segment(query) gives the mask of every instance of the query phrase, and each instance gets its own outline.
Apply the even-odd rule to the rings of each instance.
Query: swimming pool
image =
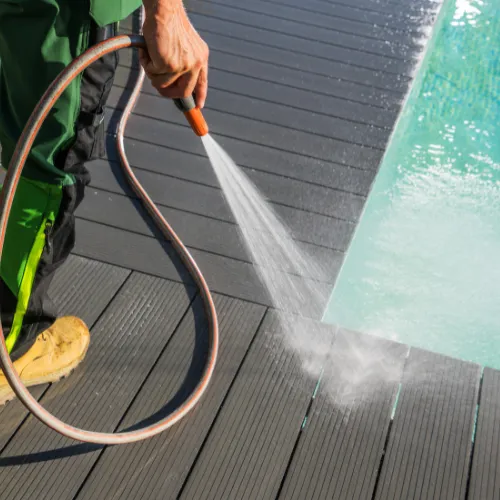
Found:
[[[426,53],[395,129],[322,320],[494,368],[500,368],[500,36],[500,2],[496,0],[445,0]]]

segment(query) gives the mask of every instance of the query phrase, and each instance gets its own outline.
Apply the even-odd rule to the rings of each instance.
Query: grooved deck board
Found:
[[[22,403],[16,398],[0,408],[0,422],[1,426],[0,431],[0,453],[5,447],[21,425],[26,417],[28,416],[28,412]],[[49,386],[49,384],[44,384],[42,385],[29,388],[31,394],[37,401],[42,396]]]
[[[375,171],[354,168],[295,155],[224,137],[218,137],[218,141],[229,153],[237,163],[250,177],[255,170],[255,176],[266,173],[335,189],[341,189],[360,195],[366,195],[375,175]],[[127,155],[132,166],[165,174],[189,181],[219,187],[215,174],[204,152],[193,148],[196,144],[191,139],[175,144],[174,138],[187,132],[172,125],[167,128],[169,132],[168,141],[165,145],[156,144],[127,137],[125,141]],[[112,138],[108,136],[107,158],[118,162]],[[139,117],[134,117],[134,122]]]
[[[160,210],[186,246],[190,249],[195,249],[251,264],[252,260],[241,239],[237,225],[190,213],[183,211],[160,206]],[[123,195],[93,189],[89,187],[87,196],[78,212],[79,216],[87,220],[105,224],[120,229],[133,231],[146,236],[154,237],[155,233],[141,215],[141,203],[137,200],[133,200]],[[299,247],[306,253],[324,266],[313,275],[315,279],[332,284],[337,276],[342,260],[342,253],[328,249],[298,242]]]
[[[209,389],[197,407],[178,425],[161,435],[145,442],[123,447],[108,448],[103,454],[98,467],[88,478],[78,498],[80,500],[100,498],[112,499],[172,499],[176,498],[207,435],[265,312],[265,308],[225,297],[214,296],[220,324],[221,339],[218,362]],[[207,335],[206,321],[201,302],[197,297],[195,306],[190,310],[135,401],[120,429],[126,428],[152,416],[160,414],[167,401],[179,401],[179,394],[184,395],[191,384],[199,378],[203,359],[200,355]]]
[[[274,64],[280,67],[296,70],[296,78],[306,78],[306,82],[311,91],[319,91],[325,81],[321,78],[313,78],[317,76],[323,76],[349,83],[358,94],[363,89],[370,95],[387,96],[387,100],[393,104],[399,96],[406,91],[410,80],[408,76],[390,73],[366,67],[353,65],[346,60],[338,57],[333,47],[328,52],[332,57],[323,57],[316,52],[295,51],[290,53],[286,45],[277,44],[257,36],[251,36],[252,30],[247,28],[241,36],[239,26],[232,30],[227,30],[224,22],[212,19],[204,19],[199,30],[216,53],[232,55],[240,55],[245,59]],[[325,92],[334,94],[343,86],[339,86],[333,81],[328,92],[325,87]],[[308,80],[305,73],[311,73],[312,79]],[[382,98],[378,104],[382,104]],[[371,87],[374,91],[370,92]]]
[[[181,495],[184,499],[219,499],[223,498],[254,499],[275,498],[301,426],[316,383],[316,377],[308,375],[302,368],[301,359],[285,342],[287,332],[282,332],[275,313],[268,313],[230,394],[219,416]],[[335,330],[321,325],[333,337]]]
[[[408,31],[414,26],[420,26],[422,22],[422,18],[428,15],[428,11],[435,9],[435,2],[432,0],[423,0],[416,2],[409,2],[406,0],[399,2],[388,2],[381,0],[356,0],[356,2],[350,2],[347,0],[320,0],[333,9],[343,11],[343,9],[349,9],[350,13],[360,19],[372,19],[372,15],[378,15],[379,25],[389,24],[394,25],[399,22]],[[287,0],[291,2],[295,2],[298,0]]]
[[[320,136],[313,133],[305,132],[270,123],[207,108],[204,114],[214,137],[221,135],[280,150],[287,151],[320,160],[335,162],[360,168],[376,168],[382,156],[382,149],[327,137]],[[182,114],[176,113],[172,103],[152,96],[143,95],[135,109],[135,119],[128,124],[126,135],[163,145],[167,139],[165,137],[166,129],[174,123],[178,129],[185,128],[191,135],[189,140],[193,142],[198,140],[197,150],[200,154],[203,150],[200,141],[187,126]],[[156,103],[157,99],[173,111],[168,115],[163,111],[159,111]],[[132,135],[141,117],[143,124],[137,135]],[[108,119],[111,113],[108,109],[105,115]],[[114,127],[114,119],[110,123]]]
[[[352,144],[353,151],[356,144],[369,147],[384,149],[391,131],[363,123],[356,123],[349,119],[340,118],[330,115],[313,113],[306,109],[299,109],[273,102],[269,99],[265,101],[244,95],[220,90],[213,88],[210,92],[210,100],[206,105],[204,113],[211,111],[224,114],[236,115],[238,118],[261,122],[267,126],[274,126],[283,128],[289,131],[290,135],[309,134],[320,137],[326,141],[334,140],[338,147],[343,143]],[[163,120],[171,109],[171,102],[152,93],[143,93],[139,102],[135,109],[136,113]],[[115,106],[123,93],[120,88],[112,89],[108,102],[110,106]]]
[[[364,197],[305,184],[301,190],[300,182],[258,173],[248,177],[271,203],[271,207],[283,219],[297,239],[311,243],[341,250],[345,249],[354,228],[354,223],[360,218]],[[204,217],[210,217],[228,223],[235,224],[235,219],[225,199],[222,191],[216,186],[209,186],[141,169],[134,173],[156,203]],[[132,195],[133,191],[129,187],[120,165],[116,163],[110,164],[99,160],[89,166],[93,187],[114,193]],[[313,221],[324,228],[323,234],[312,226]],[[303,194],[304,200],[298,199]],[[330,237],[326,240],[323,236]],[[326,230],[331,234],[325,234]]]
[[[92,341],[85,361],[71,377],[56,384],[42,400],[43,405],[51,412],[71,424],[89,429],[113,432],[170,337],[186,312],[193,294],[193,289],[187,289],[182,285],[138,274],[132,274],[118,295],[92,330]],[[40,498],[72,498],[99,455],[99,447],[77,444],[73,441],[62,437],[44,426],[31,416],[0,456],[2,492],[5,498],[25,498],[33,496]]]
[[[130,273],[128,269],[113,267],[109,265],[79,257],[75,255],[70,255],[67,260],[55,275],[48,294],[54,302],[61,314],[78,316],[90,326],[94,325],[105,308],[111,301]]]
[[[272,18],[298,22],[309,27],[317,27],[353,36],[359,36],[366,39],[382,40],[391,44],[398,43],[411,46],[410,34],[392,30],[380,25],[366,23],[353,20],[337,15],[334,6],[330,8],[326,5],[320,4],[320,12],[315,11],[314,6],[318,7],[318,2],[309,2],[305,4],[295,6],[291,3],[276,1],[270,2],[262,0],[254,0],[250,3],[240,0],[209,0],[204,3],[209,6],[212,4],[228,6],[242,10],[266,15]],[[196,6],[190,0],[185,2],[189,7]],[[307,11],[307,16],[303,13]]]
[[[210,16],[191,11],[190,18],[200,32],[209,32],[232,37],[252,43],[262,49],[267,46],[283,50],[289,50],[305,56],[316,58],[316,68],[320,70],[320,61],[324,60],[337,65],[341,65],[348,78],[360,82],[362,78],[367,82],[369,73],[376,73],[380,81],[384,81],[389,90],[396,90],[409,80],[411,64],[407,62],[372,53],[364,52],[320,42],[314,40],[297,37],[290,33],[282,32],[272,32],[265,28],[260,28],[258,23],[264,16],[257,16],[243,11],[241,16],[224,15],[220,17]],[[248,18],[252,19],[251,23],[244,21]]]
[[[174,208],[202,216],[206,216],[230,223],[235,221],[233,216],[223,197],[221,190],[171,177],[160,176],[157,174],[138,169],[135,173],[138,179],[155,202]],[[273,205],[273,209],[284,222],[295,239],[315,245],[322,246],[339,251],[345,251],[355,228],[355,224],[349,221],[300,210],[283,205]],[[109,166],[99,162],[89,166],[93,179],[93,186],[107,191],[118,191],[116,182],[116,178],[123,179],[123,175],[118,164],[111,165],[116,175],[111,172]],[[122,182],[122,186],[129,193],[127,185]],[[332,198],[337,197],[338,193],[332,193]]]
[[[257,87],[264,82],[273,82],[285,87],[295,88],[312,95],[342,98],[355,102],[372,106],[385,115],[385,111],[394,113],[400,106],[407,83],[398,84],[395,88],[387,86],[387,78],[374,72],[369,79],[365,73],[353,72],[351,67],[347,72],[345,65],[332,61],[327,61],[277,48],[267,46],[262,49],[246,41],[218,34],[208,32],[203,34],[211,49],[210,65],[217,70],[253,78]],[[132,66],[132,51],[125,51],[120,54],[120,63],[126,67]],[[233,87],[234,92],[239,89]],[[392,77],[390,81],[394,85]]]
[[[482,386],[478,410],[474,449],[468,500],[492,500],[498,498],[500,494],[500,439],[499,432],[500,410],[499,390],[500,384],[500,371],[485,367],[483,375]]]
[[[387,60],[404,60],[409,49],[406,45],[388,43],[382,40],[361,36],[341,30],[332,29],[327,26],[320,26],[316,23],[312,26],[297,19],[289,19],[276,15],[272,15],[269,11],[261,13],[236,2],[231,4],[216,2],[203,2],[199,0],[189,0],[188,7],[188,13],[223,20],[240,25],[258,28],[274,35],[291,36],[305,43],[312,42],[320,47],[329,46],[334,49],[337,57],[345,57],[352,63],[367,64],[366,57],[372,55],[377,69],[384,68],[384,64],[390,64]],[[198,22],[198,17],[194,17],[194,23]]]
[[[325,188],[317,185],[307,184],[300,181],[261,172],[245,171],[247,176],[271,204],[273,210],[282,210],[282,207],[294,212],[303,211],[348,222],[356,222],[360,217],[365,200],[365,196],[336,189]],[[143,172],[143,168],[148,170],[148,161],[141,160],[141,171],[136,174],[143,176],[141,182],[148,182],[157,186],[155,190],[151,185],[152,193],[155,197],[155,201],[192,212],[196,212],[229,221],[235,221],[233,216],[218,185],[210,186],[198,183],[195,178],[193,182],[165,175],[169,171],[164,167],[162,174]],[[116,178],[120,178],[123,187],[129,186],[118,164],[110,167],[102,165],[103,161],[98,161],[89,166],[93,178],[102,181],[102,187],[109,190],[113,186],[116,190]],[[171,163],[167,153],[164,160],[167,165]],[[204,159],[210,165],[208,158]]]
[[[320,384],[283,487],[280,499],[371,499],[390,422],[394,402],[402,374],[407,347],[379,339],[350,332],[339,331],[333,349],[333,354],[321,378]]]
[[[74,254],[123,267],[155,276],[169,279],[173,281],[193,284],[182,264],[169,245],[163,245],[155,239],[92,222],[77,217],[76,228],[79,236],[75,245]]]
[[[472,443],[472,435],[480,378],[480,366],[418,349],[412,348],[406,366],[400,395],[378,486],[376,499],[385,500],[404,498],[427,499],[434,498],[447,499],[464,498]]]
[[[55,276],[50,288],[49,293],[57,308],[59,315],[75,315],[83,319],[89,327],[93,325],[112,299],[130,273],[128,270],[114,267],[110,265],[92,261],[72,255],[68,259],[58,271]],[[28,413],[24,406],[16,399],[0,408],[0,449],[1,451]],[[30,388],[30,392],[38,400],[49,386],[47,383],[43,385]]]
[[[75,253],[84,257],[93,258],[105,262],[176,281],[181,282],[191,283],[191,279],[169,245],[162,246],[156,239],[81,219],[77,219],[77,230],[81,236],[75,248]],[[258,278],[253,265],[197,250],[191,250],[191,254],[196,261],[212,291],[239,298],[264,305],[271,305],[267,294]],[[319,287],[326,301],[331,285],[319,283]]]
[[[281,44],[255,33],[253,28],[237,25],[231,25],[222,20],[200,17],[195,24],[200,34],[210,47],[215,66],[220,68],[221,57],[225,55],[241,57],[240,65],[236,62],[230,65],[224,65],[221,69],[249,72],[242,67],[253,62],[275,64],[280,70],[289,68],[290,77],[285,80],[289,83],[296,81],[307,90],[324,92],[335,95],[339,90],[348,88],[333,80],[335,79],[349,83],[353,90],[352,94],[355,99],[373,99],[373,103],[394,105],[407,90],[411,79],[406,75],[386,72],[368,67],[352,65],[345,59],[339,58],[335,47],[326,47],[329,57],[322,56],[315,51],[316,47],[312,47],[309,51],[296,50],[292,52],[287,48],[288,39]],[[124,52],[120,58],[124,61],[130,60],[131,56]],[[267,78],[267,71],[256,73],[263,78]],[[373,96],[386,97],[377,101]],[[414,65],[408,64],[408,72]],[[272,75],[277,73],[269,69]],[[330,84],[325,77],[330,78]],[[373,57],[370,53],[366,56]]]
[[[435,7],[432,0],[415,2],[415,6],[406,0],[394,3],[385,3],[380,0],[356,0],[356,2],[350,2],[346,0],[308,0],[307,6],[300,0],[265,0],[271,6],[282,6],[299,8],[309,14],[303,18],[309,19],[309,15],[316,13],[325,14],[335,19],[347,20],[354,24],[367,25],[367,29],[374,28],[381,28],[403,34],[415,34],[412,29],[415,26],[420,27],[422,18],[429,9]],[[131,22],[129,18],[123,22],[123,27],[130,28]],[[234,5],[233,0],[227,0],[223,3]],[[186,0],[186,6],[190,5],[189,0]]]
[[[352,123],[362,125],[366,131],[372,126],[382,129],[381,136],[386,140],[395,118],[395,113],[382,108],[334,96],[323,95],[266,80],[258,80],[254,77],[227,71],[214,69],[212,64],[210,76],[210,106],[223,111],[228,109],[227,105],[221,106],[225,101],[225,97],[231,94],[245,99],[253,98],[262,103],[265,110],[270,110],[267,106],[274,105],[274,109],[286,107],[299,112],[307,112],[306,116],[311,117],[311,112],[315,113],[314,117],[330,117],[337,120],[342,119],[348,124]],[[115,78],[115,87],[131,87],[130,80],[131,75],[128,67],[119,66]],[[157,92],[152,86],[149,79],[145,79],[142,94],[157,96]],[[309,120],[311,127],[321,125],[313,120]],[[325,133],[324,127],[319,127],[320,133]]]

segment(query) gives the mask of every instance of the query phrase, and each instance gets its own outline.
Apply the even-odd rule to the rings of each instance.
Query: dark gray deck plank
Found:
[[[78,497],[79,500],[100,498],[113,499],[172,499],[176,498],[227,393],[265,312],[263,307],[220,296],[214,297],[220,324],[220,346],[218,363],[208,390],[196,408],[182,421],[172,429],[153,439],[129,446],[109,448],[104,452],[95,471],[90,475]],[[189,311],[162,357],[136,399],[120,429],[125,429],[161,411],[167,401],[174,397],[185,380],[193,381],[199,377],[199,369],[202,365],[199,355],[193,357],[195,337],[195,323],[199,331],[196,335],[203,345],[206,334],[206,321],[201,302],[197,300],[195,307]]]
[[[243,11],[240,16],[232,14],[216,17],[206,15],[190,11],[189,16],[195,26],[200,32],[207,31],[237,38],[265,46],[269,46],[281,49],[287,49],[305,55],[343,64],[352,68],[352,74],[361,74],[365,72],[374,72],[388,76],[392,76],[396,81],[399,77],[403,80],[408,80],[411,75],[411,62],[401,60],[332,45],[308,39],[298,37],[284,32],[272,31],[267,28],[260,28],[258,22],[266,16],[257,16]],[[254,19],[251,23],[244,22],[247,18]],[[275,20],[270,20],[271,24]]]
[[[316,23],[311,26],[306,22],[315,16],[302,16],[303,22],[299,19],[287,19],[278,15],[274,15],[270,12],[259,12],[245,6],[246,4],[214,2],[201,2],[197,0],[189,0],[187,6],[190,17],[194,14],[198,14],[244,25],[254,27],[273,33],[292,36],[296,39],[313,42],[319,45],[331,46],[338,56],[345,54],[351,63],[355,63],[359,61],[364,64],[367,55],[373,55],[378,64],[376,69],[382,68],[389,58],[405,59],[409,48],[402,44],[391,44],[386,41],[373,38],[368,38],[351,33],[332,29],[327,26],[320,26]]]
[[[354,63],[345,50],[304,40],[298,40],[289,35],[272,33],[253,27],[230,23],[228,21],[191,14],[195,25],[209,45],[217,50],[232,53],[238,53],[228,43],[229,39],[244,43],[245,51],[242,55],[248,57],[273,61],[279,64],[290,65],[297,61],[303,62],[297,67],[304,71],[308,70],[320,74],[327,74],[360,84],[371,85],[387,91],[395,91],[402,92],[408,84],[411,64],[368,54],[359,54],[355,59],[359,64]],[[264,55],[268,48],[275,49],[270,55]],[[287,54],[280,60],[276,57],[278,53]],[[370,62],[370,58],[377,59],[377,63]],[[225,37],[226,43],[222,43]],[[308,58],[308,62],[303,61]]]
[[[378,107],[351,101],[338,97],[322,95],[299,89],[231,72],[215,69],[211,63],[210,74],[210,99],[206,104],[224,111],[229,110],[223,97],[229,93],[246,98],[250,97],[259,100],[266,106],[271,104],[285,106],[292,109],[308,112],[309,116],[328,116],[359,124],[369,130],[371,125],[384,129],[391,129],[396,117],[396,113]],[[129,80],[130,74],[129,67],[119,66],[114,80],[115,86],[124,87],[131,87]],[[158,92],[153,88],[149,79],[145,79],[142,93],[158,96]],[[214,95],[213,91],[219,92],[220,96]],[[326,132],[333,133],[337,132],[333,129]],[[295,125],[303,126],[303,121]],[[222,103],[222,109],[218,103]],[[320,133],[325,133],[324,129]]]
[[[324,373],[284,484],[280,499],[371,499],[382,454],[407,350],[407,346],[384,341],[378,338],[340,331],[333,347],[333,355]]]
[[[420,26],[423,17],[425,19],[429,12],[435,10],[436,2],[424,0],[419,0],[411,2],[406,0],[399,2],[389,2],[381,0],[356,0],[356,2],[350,2],[347,0],[320,0],[334,8],[350,8],[354,15],[357,14],[360,18],[364,18],[364,15],[377,14],[383,16],[382,18],[391,23],[400,22],[408,28],[410,26]],[[294,2],[294,0],[286,0]]]
[[[411,2],[404,1],[404,7],[392,4],[384,4],[378,0],[374,2],[370,0],[366,3],[359,0],[355,2],[344,1],[308,0],[306,7],[301,0],[265,0],[270,5],[293,7],[309,14],[325,14],[335,19],[342,19],[354,24],[366,25],[367,29],[382,28],[404,34],[413,33],[412,28],[421,26],[422,11],[414,13],[413,3],[418,9],[429,2]],[[131,24],[130,19],[126,19],[122,24],[126,28],[130,28]],[[189,5],[189,0],[186,0],[186,5]],[[429,7],[425,5],[424,9]]]
[[[293,52],[315,59],[315,68],[319,71],[322,67],[321,61],[333,63],[343,68],[344,77],[360,82],[360,78],[368,78],[368,82],[375,77],[385,82],[389,89],[397,89],[401,83],[410,79],[412,62],[335,45],[310,38],[304,38],[285,31],[273,31],[274,19],[269,19],[265,16],[232,9],[221,5],[217,5],[219,16],[210,15],[201,13],[211,9],[216,4],[206,5],[200,2],[195,10],[189,11],[189,16],[193,24],[211,47],[224,50],[217,42],[210,39],[209,34],[220,35],[255,44],[257,52],[264,46]],[[340,33],[330,32],[328,38],[333,39],[347,36]],[[280,21],[286,24],[296,24],[289,21]],[[374,40],[370,40],[377,44],[381,42]],[[360,44],[364,42],[363,38],[359,40]],[[281,59],[286,61],[288,56]]]
[[[136,175],[138,179],[152,198],[157,202],[180,210],[213,218],[230,223],[234,222],[233,216],[226,205],[220,190],[172,178],[158,179],[158,174],[137,170]],[[354,224],[343,220],[303,211],[280,205],[275,205],[275,211],[289,228],[293,236],[298,240],[340,251],[345,251],[354,229]],[[99,167],[97,163],[90,168],[93,176],[93,185],[102,189],[114,192],[117,188],[108,166]],[[115,164],[113,168],[118,171],[119,167]],[[169,196],[165,197],[166,192]]]
[[[468,500],[492,500],[500,497],[500,436],[499,432],[500,410],[500,371],[485,367],[483,375],[482,386],[477,418],[477,426],[476,430]]]
[[[253,182],[266,199],[270,202],[273,209],[278,211],[287,208],[292,212],[303,211],[345,221],[354,222],[358,220],[363,208],[366,196],[344,191],[339,189],[326,188],[297,180],[257,171],[244,170],[244,174]],[[219,185],[209,186],[201,184],[196,178],[189,182],[168,175],[171,162],[168,152],[165,151],[161,173],[167,176],[154,173],[145,173],[142,169],[149,169],[149,157],[147,153],[141,158],[141,175],[150,182],[159,184],[156,189],[151,185],[152,192],[156,195],[155,201],[192,212],[196,212],[218,218],[222,220],[233,221],[233,216],[226,203]],[[112,178],[117,174],[116,167],[112,173],[109,167],[102,166],[104,162],[96,162],[91,167],[94,179],[102,179],[102,187],[107,189],[113,183],[103,178],[107,176]],[[199,195],[199,200],[188,197],[195,192]],[[206,158],[207,167],[211,167],[210,161]],[[200,213],[199,206],[204,206]]]
[[[206,4],[226,5],[246,11],[250,11],[256,13],[265,14],[271,18],[275,18],[298,22],[311,27],[320,27],[350,35],[357,35],[367,39],[371,38],[391,43],[399,43],[408,46],[412,45],[411,34],[398,31],[391,30],[375,24],[362,23],[337,16],[334,9],[324,9],[320,12],[314,11],[309,1],[306,5],[298,6],[289,3],[285,0],[279,3],[260,0],[254,0],[250,3],[240,0],[207,0]],[[186,5],[190,7],[192,6],[191,0],[187,0]]]
[[[114,267],[107,264],[92,261],[72,255],[68,259],[56,274],[50,288],[49,293],[57,308],[60,315],[75,315],[83,319],[89,327],[93,325],[130,273],[130,271]],[[0,449],[2,449],[28,413],[24,406],[17,399],[0,408]],[[47,389],[50,385],[44,384],[29,389],[32,395],[38,399]]]
[[[184,282],[195,284],[188,277],[179,260],[168,246],[163,247],[160,242],[156,239],[121,230],[79,218],[76,221],[77,238],[74,253],[83,257],[96,260],[178,282]]]
[[[210,60],[214,67],[255,78],[260,81],[272,81],[321,95],[340,97],[394,111],[401,102],[408,85],[406,78],[396,78],[392,75],[350,66],[342,62],[322,59],[314,56],[291,52],[279,47],[265,45],[220,33],[200,30],[211,50]]]
[[[16,398],[2,407],[0,409],[0,421],[1,425],[0,430],[0,452],[4,448],[28,415],[28,412],[24,406]],[[35,399],[39,400],[44,393],[48,388],[50,384],[45,384],[35,387],[29,388],[30,392]]]
[[[174,209],[159,206],[160,210],[188,248],[213,253],[220,256],[245,262],[252,263],[251,256],[245,248],[237,225],[224,222]],[[134,201],[122,195],[96,190],[89,187],[87,194],[78,211],[78,216],[87,220],[105,224],[117,228],[131,231],[151,237],[155,237],[153,230],[145,221],[138,209],[141,205],[139,201]],[[343,254],[332,250],[299,242],[298,246],[308,255],[322,265],[322,269],[312,276],[316,279],[329,283],[334,283],[342,261]]]
[[[205,115],[214,138],[225,137],[272,149],[281,153],[293,153],[321,161],[341,163],[347,166],[370,169],[377,169],[383,153],[379,150],[324,138],[290,130],[284,128],[210,110],[206,111]],[[201,142],[185,124],[180,121],[183,117],[172,108],[172,114],[165,115],[161,121],[136,113],[128,125],[124,136],[165,146],[178,139],[177,144],[192,148],[193,152],[200,154],[204,152]],[[114,130],[117,118],[112,118],[113,110],[106,108],[106,119]],[[141,96],[142,103],[148,96]],[[295,141],[296,137],[301,140]]]
[[[188,290],[182,285],[137,274],[131,276],[111,305],[92,330],[92,340],[86,360],[72,377],[56,384],[42,401],[48,410],[68,422],[86,428],[113,432],[122,416],[188,308],[194,289]],[[72,498],[99,455],[96,447],[78,444],[57,434],[31,417],[0,456],[0,475],[4,498],[52,498],[65,499]]]
[[[220,134],[249,142],[292,152],[321,160],[332,161],[364,168],[377,168],[383,153],[381,149],[359,143],[336,139],[294,129],[229,113],[207,108],[204,113],[212,134],[216,137]],[[144,94],[139,101],[134,111],[134,117],[142,116],[151,121],[142,132],[144,139],[163,144],[155,138],[164,126],[174,122],[180,126],[185,123],[185,118],[178,113],[169,112],[172,108],[172,104],[169,100]],[[109,106],[115,106],[119,92],[114,91],[109,102]],[[132,130],[137,120],[131,121],[127,128]],[[194,135],[191,140],[197,139]],[[229,105],[228,110],[233,109]]]
[[[269,101],[264,101],[243,95],[219,90],[212,88],[204,112],[212,111],[224,114],[228,113],[240,117],[284,128],[298,134],[313,134],[326,140],[335,140],[377,148],[384,148],[389,136],[389,130],[354,122],[348,120],[315,113],[309,110],[298,109]],[[140,114],[160,119],[164,119],[171,109],[170,102],[156,93],[143,93],[135,111]],[[111,107],[115,107],[124,91],[115,87],[111,92],[108,103]]]
[[[258,177],[259,173],[267,173],[313,184],[346,191],[364,196],[368,193],[375,174],[375,170],[363,170],[304,157],[224,137],[217,137],[217,141],[231,156],[236,163],[250,176]],[[165,174],[189,181],[219,187],[214,171],[204,151],[200,151],[198,142],[193,140],[191,131],[173,124],[165,126],[169,133],[164,139],[164,145],[153,144],[146,139],[146,142],[128,137],[124,138],[127,156],[132,166]],[[110,136],[106,155],[111,159],[118,161],[115,146]],[[176,138],[184,141],[175,144]],[[134,122],[137,118],[141,122],[141,117],[134,117]]]
[[[413,23],[409,25],[407,19],[397,16],[397,12],[393,12],[389,14],[371,9],[364,9],[357,7],[357,2],[346,2],[340,3],[321,0],[308,0],[307,7],[299,0],[272,0],[269,4],[276,4],[290,6],[305,9],[309,8],[314,14],[322,14],[336,18],[365,27],[370,31],[374,26],[383,28],[391,31],[395,31],[404,35],[411,31]]]
[[[376,9],[382,2],[376,2],[367,8],[363,8],[362,4],[356,2],[342,1],[308,0],[307,7],[299,0],[265,0],[272,4],[291,6],[302,9],[309,12],[326,15],[335,19],[340,19],[363,26],[368,30],[376,28],[398,33],[402,35],[415,34],[414,27],[420,24],[417,16],[408,16],[413,4],[419,4],[422,2],[409,2],[405,1],[405,8],[401,8],[397,9],[393,8],[388,12]]]
[[[75,249],[75,253],[82,256],[180,282],[191,282],[189,277],[173,250],[166,244],[167,254],[161,243],[153,238],[88,221],[81,219],[77,219],[77,229],[79,237]],[[260,304],[271,305],[269,298],[257,275],[253,265],[193,249],[190,253],[196,261],[204,275],[211,289],[216,292]],[[318,285],[326,301],[332,285],[319,283]]]
[[[480,366],[412,348],[406,366],[400,395],[379,482],[376,498],[386,500],[400,498],[417,499],[438,498],[447,499],[464,498],[472,443],[471,439],[480,379]]]
[[[285,344],[275,313],[269,313],[266,318],[226,402],[187,482],[181,498],[192,499],[224,498],[251,499],[266,499],[275,498],[316,383],[317,379],[304,371],[299,356]],[[334,337],[334,328],[322,326]]]
[[[115,267],[109,265],[79,257],[75,255],[70,255],[67,261],[55,274],[49,293],[61,314],[74,315],[82,319],[89,327],[93,326],[131,272],[127,269]]]
[[[402,102],[404,92],[408,86],[407,82],[399,85],[393,90],[395,83],[394,78],[372,72],[368,73],[364,70],[352,69],[343,64],[319,59],[268,46],[262,48],[253,43],[219,34],[204,31],[203,36],[210,48],[210,66],[219,70],[253,78],[256,86],[263,82],[271,82],[305,91],[313,95],[342,98],[348,99],[354,102],[371,105],[382,111],[397,111]],[[131,67],[132,51],[127,50],[120,53],[121,64]]]

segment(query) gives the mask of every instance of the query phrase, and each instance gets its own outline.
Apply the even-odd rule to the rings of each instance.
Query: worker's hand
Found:
[[[185,98],[195,94],[197,106],[203,108],[207,95],[209,50],[207,45],[198,34],[192,25],[185,11],[181,0],[144,0],[146,16],[143,26],[143,35],[145,39],[148,51],[141,50],[140,57],[141,63],[152,84],[163,96],[171,98]]]

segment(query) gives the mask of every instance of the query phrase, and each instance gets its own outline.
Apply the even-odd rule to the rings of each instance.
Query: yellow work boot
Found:
[[[68,375],[84,358],[90,342],[90,333],[84,322],[76,317],[66,316],[56,320],[51,327],[39,334],[33,346],[22,356],[14,362],[14,367],[26,387],[52,382],[55,382]],[[10,387],[4,374],[0,370],[0,406],[14,398],[15,394]]]

